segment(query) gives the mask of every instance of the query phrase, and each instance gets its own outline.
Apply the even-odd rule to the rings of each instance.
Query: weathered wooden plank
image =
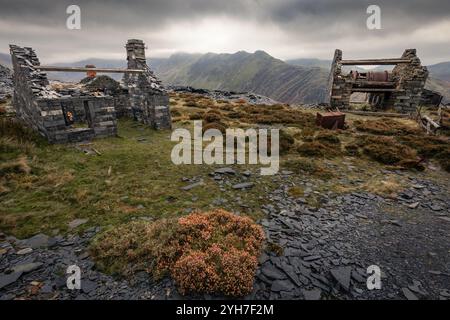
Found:
[[[398,59],[371,59],[351,60],[341,60],[339,63],[342,65],[394,65],[404,63],[409,63],[412,61],[409,59],[402,59],[396,58]]]
[[[354,87],[350,90],[353,92],[394,92],[398,91],[397,89],[389,88],[362,88]]]
[[[344,110],[343,111],[344,113],[348,113],[353,114],[365,116],[372,116],[391,117],[404,118],[408,118],[411,116],[408,114],[395,113],[381,112],[362,111]]]
[[[75,67],[68,67],[48,66],[36,66],[35,68],[40,70],[43,71],[47,71],[68,72],[81,72],[94,71],[100,73],[141,73],[145,72],[145,70],[139,69],[128,69],[106,68],[97,68]]]

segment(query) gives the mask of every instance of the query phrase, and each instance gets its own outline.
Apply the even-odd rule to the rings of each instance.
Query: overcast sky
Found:
[[[399,57],[405,48],[417,48],[419,56],[426,65],[450,60],[450,0],[373,0],[369,1],[359,0],[219,0],[111,0],[107,1],[45,0],[34,1],[12,0],[0,0],[0,52],[8,53],[8,43],[34,47],[41,61],[47,63],[79,60],[92,57],[124,59],[125,54],[124,45],[129,38],[143,39],[149,48],[147,55],[151,57],[166,57],[175,52],[199,52],[232,53],[241,50],[250,51],[263,50],[280,59],[309,58],[331,59],[335,48],[343,49],[345,58]],[[66,7],[72,3],[81,7],[81,30],[67,30],[66,25]],[[371,3],[381,7],[381,30],[370,30],[365,26],[368,15],[365,10]]]

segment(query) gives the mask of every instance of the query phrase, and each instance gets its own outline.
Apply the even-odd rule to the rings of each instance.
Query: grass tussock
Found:
[[[27,142],[36,140],[37,136],[35,132],[31,129],[23,125],[21,122],[14,118],[6,117],[0,117],[0,137],[8,137],[13,138],[19,142]]]
[[[331,170],[327,168],[317,161],[306,158],[301,157],[299,158],[290,159],[282,162],[282,167],[293,171],[297,173],[310,175],[320,179],[327,180],[332,179],[335,175]]]
[[[280,154],[285,154],[289,152],[291,150],[295,143],[295,138],[285,130],[283,130],[283,129],[279,131],[279,150]],[[270,150],[270,145],[269,148]]]
[[[189,120],[202,120],[204,116],[204,112],[193,112],[195,113],[190,113],[189,116]]]
[[[412,134],[422,134],[422,131],[417,127],[413,127],[405,124],[399,121],[394,120],[390,118],[381,118],[374,120],[358,120],[353,122],[353,124],[358,131],[369,133],[377,135],[394,136]]]
[[[448,140],[448,138],[444,137],[433,136],[427,135],[407,135],[396,138],[398,141],[416,150],[418,153],[420,155],[427,158],[432,158],[438,156],[438,154],[449,150],[450,146]]]
[[[221,122],[224,117],[220,111],[213,109],[209,109],[203,116],[203,120],[207,123]]]
[[[392,177],[388,177],[385,179],[375,181],[371,181],[364,186],[365,190],[382,196],[395,196],[396,193],[400,191],[404,188],[403,184],[396,179]]]
[[[100,236],[90,248],[99,268],[125,275],[141,270],[145,270],[157,279],[168,274],[173,278],[182,294],[193,293],[213,293],[224,294],[228,296],[240,296],[250,293],[253,287],[253,280],[257,265],[257,258],[261,252],[264,236],[262,228],[254,223],[250,218],[237,216],[223,210],[215,210],[210,212],[202,213],[198,212],[177,219],[161,220],[151,223],[141,221],[129,223],[110,230]]]
[[[342,155],[341,148],[341,142],[338,136],[338,131],[324,130],[319,129],[319,130],[312,132],[303,132],[300,134],[308,134],[307,136],[303,136],[303,143],[297,147],[296,151],[301,155],[307,157],[331,158]]]
[[[441,127],[442,125],[441,132],[446,136],[450,136],[450,109],[446,108],[448,109],[443,109],[441,115],[442,116],[441,121]]]
[[[357,137],[355,141],[344,147],[348,155],[358,156],[363,153],[367,155],[372,159],[381,163],[389,165],[395,165],[409,169],[424,170],[423,160],[434,159],[439,163],[444,170],[450,171],[448,156],[450,153],[450,146],[448,137],[444,136],[435,136],[427,135],[420,129],[416,126],[412,126],[402,122],[387,118],[382,119],[361,121],[354,121],[355,128],[360,131],[372,134],[375,136],[366,135]]]
[[[387,165],[397,165],[402,167],[423,170],[423,166],[420,164],[420,160],[417,156],[417,152],[413,149],[397,142],[395,138],[384,136],[379,137],[371,136],[360,136],[357,144],[362,149],[363,153],[370,157],[372,159]]]
[[[21,173],[28,174],[31,172],[31,168],[28,163],[26,157],[19,157],[18,159],[5,162],[1,163],[0,166],[0,177],[3,177],[9,174],[17,173],[19,174]]]
[[[203,133],[205,132],[209,129],[214,129],[219,130],[222,134],[226,134],[226,130],[227,128],[226,124],[225,124],[221,122],[211,122],[202,126],[202,129]]]
[[[315,140],[310,142],[305,142],[299,146],[296,149],[299,154],[306,157],[311,157],[330,158],[335,157],[341,154],[340,150],[340,146],[335,146]]]

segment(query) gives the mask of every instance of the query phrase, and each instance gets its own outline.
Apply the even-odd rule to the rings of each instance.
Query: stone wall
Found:
[[[145,44],[140,40],[130,39],[126,46],[127,51],[128,69],[142,69],[144,73],[125,73],[124,80],[125,87],[120,86],[113,92],[99,92],[96,87],[91,88],[86,84],[83,89],[54,89],[50,86],[46,73],[38,71],[39,61],[33,49],[19,47],[14,45],[10,46],[14,72],[14,91],[13,104],[19,118],[53,143],[63,143],[87,140],[96,137],[102,137],[113,136],[117,134],[117,128],[116,117],[129,116],[156,129],[171,129],[171,122],[168,93],[148,67],[145,56]]]
[[[143,73],[129,73],[125,74],[123,82],[128,87],[130,99],[130,106],[131,112],[135,120],[140,121],[156,129],[171,129],[171,122],[168,93],[164,88],[161,83],[147,65],[145,53],[145,45],[142,40],[132,39],[126,43],[128,69],[141,69],[146,71]]]
[[[342,70],[342,65],[339,63],[342,59],[342,51],[336,48],[332,64],[328,84],[329,89],[328,96],[328,103],[333,107],[337,107],[341,109],[348,109],[350,105],[351,87],[352,87],[348,78],[343,75]]]
[[[329,85],[329,103],[331,107],[346,109],[350,108],[350,97],[353,92],[368,92],[369,101],[368,102],[378,109],[394,109],[401,113],[413,113],[420,102],[422,97],[422,93],[428,74],[427,68],[422,66],[415,49],[407,49],[399,59],[405,59],[410,61],[408,62],[397,63],[391,73],[388,74],[388,80],[380,81],[379,82],[371,80],[361,81],[356,80],[352,74],[344,74],[342,71],[342,50],[336,49],[330,72]],[[358,65],[352,61],[351,64]],[[389,59],[379,59],[382,60],[391,60]]]
[[[414,112],[421,102],[423,89],[428,76],[428,71],[426,67],[422,66],[419,58],[417,57],[415,49],[406,49],[401,58],[410,59],[412,63],[396,65],[392,71],[393,80],[397,82],[397,91],[392,93],[386,103],[386,104],[394,106],[395,110],[405,113],[410,113]]]
[[[36,67],[40,65],[39,61],[33,49],[10,45],[14,74],[13,78],[14,86],[13,105],[19,118],[27,125],[37,131],[52,143],[62,143],[82,141],[90,139],[95,136],[103,137],[116,135],[117,131],[115,111],[112,97],[106,96],[90,96],[90,95],[75,97],[60,94],[49,86],[49,82],[45,73],[39,71]],[[77,126],[83,122],[85,126]]]

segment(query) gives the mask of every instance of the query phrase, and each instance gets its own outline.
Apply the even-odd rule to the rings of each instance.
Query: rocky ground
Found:
[[[258,276],[259,282],[255,294],[255,298],[282,299],[300,298],[311,299],[323,298],[364,299],[442,299],[449,298],[450,280],[450,262],[449,258],[450,222],[449,208],[450,202],[444,188],[424,180],[412,180],[413,187],[399,194],[398,199],[389,199],[368,193],[354,193],[333,197],[322,195],[322,207],[316,210],[307,207],[303,198],[291,199],[287,193],[288,184],[283,184],[271,197],[273,204],[265,207],[270,218],[262,221],[266,228],[269,239],[285,248],[282,256],[263,256]],[[365,270],[371,265],[378,265],[382,272],[382,290],[367,290],[366,282],[368,275]],[[304,182],[305,186],[313,190],[314,186],[311,182]]]
[[[222,100],[235,101],[242,100],[248,103],[253,104],[263,104],[272,105],[278,102],[268,97],[249,92],[238,92],[218,90],[198,89],[190,87],[182,86],[169,86],[169,90],[179,93],[192,93],[201,95],[210,98],[217,100]]]
[[[425,179],[409,177],[409,187],[392,199],[365,192],[355,192],[346,194],[318,193],[315,180],[287,171],[282,171],[272,179],[279,187],[274,191],[263,196],[266,204],[262,206],[267,217],[259,221],[265,230],[271,249],[262,254],[256,275],[254,290],[246,299],[450,299],[450,204],[448,183],[440,184]],[[101,228],[89,228],[83,235],[75,235],[50,237],[40,234],[28,239],[20,240],[4,235],[0,235],[0,299],[172,299],[193,298],[180,296],[170,279],[154,282],[143,272],[127,280],[113,278],[96,270],[87,250],[88,242]],[[223,192],[228,186],[245,192],[259,182],[257,173],[247,171],[240,173],[231,168],[222,168],[202,179],[212,179],[220,185]],[[380,266],[382,273],[381,290],[368,290],[366,285],[367,269],[371,265]],[[67,267],[74,264],[81,268],[81,290],[69,290],[66,285]],[[303,197],[292,197],[288,191],[293,185],[300,186],[305,189]],[[311,194],[320,198],[320,206],[309,206],[307,199]],[[186,190],[195,190],[201,183],[186,179]],[[215,206],[222,206],[227,200],[219,196],[211,201]],[[73,228],[83,224],[84,220],[76,220],[71,223]],[[404,177],[408,173],[397,171],[388,173]],[[210,299],[215,297],[206,295],[200,298]]]

